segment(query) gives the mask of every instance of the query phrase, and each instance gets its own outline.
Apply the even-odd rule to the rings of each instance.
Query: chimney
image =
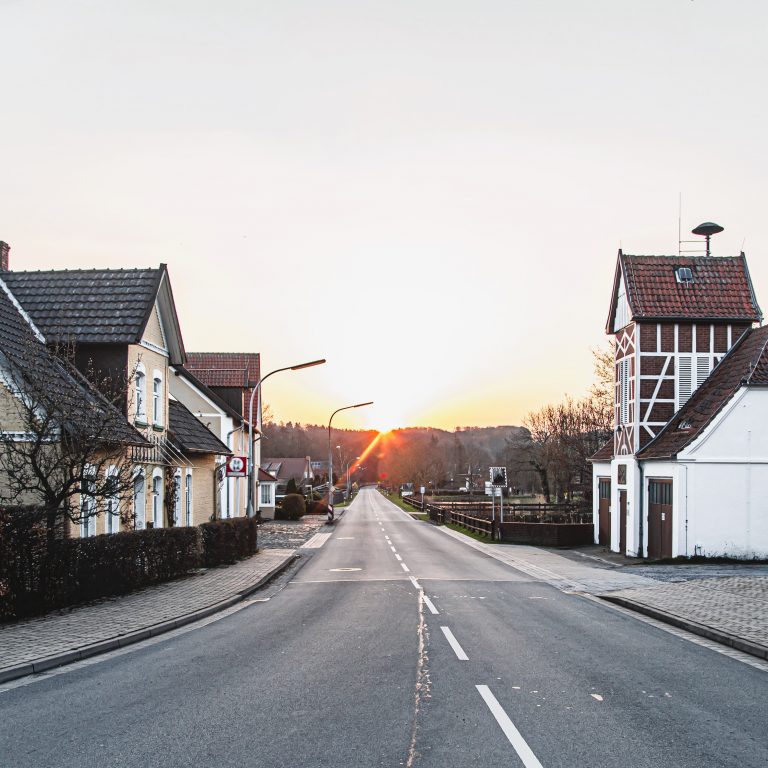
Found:
[[[0,272],[5,271],[9,271],[9,256],[10,248],[9,244],[3,241],[0,241]]]

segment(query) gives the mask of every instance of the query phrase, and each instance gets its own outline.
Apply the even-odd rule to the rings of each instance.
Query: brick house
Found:
[[[635,256],[619,252],[606,331],[616,339],[614,437],[592,457],[595,540],[618,552],[654,558],[697,555],[768,556],[768,515],[761,500],[768,496],[768,442],[762,432],[751,428],[768,418],[768,366],[765,359],[766,329],[753,327],[762,320],[744,253],[736,257]]]
[[[165,264],[156,269],[96,269],[86,270],[10,271],[6,246],[0,276],[14,300],[48,344],[68,344],[74,347],[75,363],[83,375],[108,375],[113,381],[127,381],[124,417],[143,436],[145,443],[132,448],[135,470],[132,504],[137,528],[206,520],[215,514],[214,494],[208,490],[213,486],[216,457],[230,453],[222,442],[206,441],[207,457],[204,461],[200,434],[191,444],[186,413],[169,405],[169,366],[183,364],[186,357],[168,272]],[[101,514],[79,532],[82,536],[115,531]]]

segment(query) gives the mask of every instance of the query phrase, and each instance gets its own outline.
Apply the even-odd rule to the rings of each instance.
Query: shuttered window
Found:
[[[677,359],[678,368],[677,375],[677,409],[681,408],[688,400],[696,389],[708,378],[713,366],[713,358],[708,355],[680,355]]]
[[[621,424],[627,424],[629,420],[629,359],[625,358],[619,361],[620,407],[619,420]]]

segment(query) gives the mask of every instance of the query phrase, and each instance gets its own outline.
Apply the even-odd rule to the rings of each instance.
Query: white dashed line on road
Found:
[[[423,595],[424,602],[432,615],[438,615],[439,612],[431,601],[429,597],[425,595]]]
[[[390,545],[390,548],[393,553],[396,553],[396,549],[395,547]]]
[[[415,577],[411,576],[410,580],[416,589],[421,590],[421,587],[419,583]]]
[[[487,685],[476,685],[476,688],[487,705],[499,725],[525,767],[526,768],[542,768],[541,764],[527,743],[490,690]]]
[[[468,660],[468,657],[449,628],[445,626],[441,626],[441,629],[448,642],[459,660]]]
[[[399,554],[395,553],[395,556],[398,561],[402,562],[402,558]]]
[[[410,570],[404,562],[399,563],[405,572],[410,572]]]

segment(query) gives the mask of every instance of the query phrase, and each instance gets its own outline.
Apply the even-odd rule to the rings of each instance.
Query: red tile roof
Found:
[[[747,330],[705,381],[655,438],[637,455],[641,459],[658,459],[674,457],[697,438],[711,422],[741,386],[768,386],[768,326]]]
[[[756,301],[744,253],[737,257],[689,257],[629,255],[619,251],[615,283],[617,287],[619,274],[623,274],[629,303],[633,319],[713,319],[759,322],[763,317]],[[689,284],[677,282],[676,271],[677,267],[689,267],[694,280]],[[612,306],[608,332],[612,333],[613,317],[616,306]]]
[[[255,382],[260,379],[260,357],[258,353],[188,353],[186,367],[189,371],[205,385],[211,387],[226,387],[247,388],[248,381]]]

